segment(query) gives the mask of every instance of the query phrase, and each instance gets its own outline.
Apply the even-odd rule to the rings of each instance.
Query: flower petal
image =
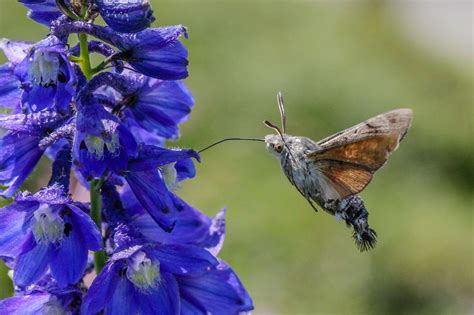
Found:
[[[41,157],[43,151],[39,149],[38,145],[39,141],[39,137],[18,133],[6,133],[0,140],[0,147],[2,148],[0,151],[0,184],[9,186],[9,188],[4,191],[0,191],[0,195],[7,197],[11,197],[14,193],[33,170]]]
[[[180,314],[180,306],[178,284],[175,277],[169,273],[163,272],[160,279],[159,287],[153,290],[148,294],[136,294],[138,303],[139,314],[173,314],[177,315]]]
[[[32,292],[34,293],[24,295],[20,294],[0,301],[0,309],[2,314],[17,315],[38,315],[43,314],[44,305],[48,302],[51,297],[51,295],[45,292]]]
[[[30,207],[29,209],[25,209],[16,203],[0,208],[0,256],[4,259],[7,257],[11,259],[15,258],[19,255],[24,241],[27,239],[24,231],[22,228],[28,216],[37,206]]]
[[[148,250],[149,256],[158,260],[163,271],[169,272],[178,275],[186,275],[195,276],[207,272],[212,267],[217,265],[218,261],[207,251],[196,246],[190,245],[164,244],[155,247],[155,250]]]
[[[65,234],[63,239],[60,245],[54,248],[50,253],[50,267],[51,273],[60,287],[65,287],[77,283],[82,277],[86,268],[88,253],[87,244],[81,234],[85,232],[77,221],[72,215],[69,222],[66,219],[66,228],[69,224],[70,229]]]
[[[106,23],[113,29],[118,32],[123,32],[128,33],[140,31],[150,26],[151,23],[155,20],[151,6],[147,0],[132,1],[126,2],[119,0],[96,0],[96,4],[99,8],[100,13]]]
[[[186,309],[191,310],[200,309],[204,306],[207,314],[237,314],[241,312],[253,310],[253,305],[252,300],[243,286],[237,276],[229,266],[222,261],[221,264],[217,267],[199,277],[178,277],[181,298],[185,301],[183,304],[189,304]],[[182,315],[195,314],[191,312],[182,312]],[[195,308],[190,307],[191,305]]]
[[[90,216],[76,206],[70,204],[66,205],[74,212],[74,220],[78,226],[78,230],[81,231],[83,237],[85,242],[88,249],[93,251],[97,251],[102,249],[102,239],[100,233],[96,224],[92,220]]]
[[[49,248],[47,245],[37,244],[32,234],[29,233],[27,240],[23,245],[22,252],[17,261],[15,266],[13,280],[14,284],[20,287],[25,287],[38,281],[43,276],[47,269],[49,261]]]
[[[83,301],[81,308],[81,314],[87,315],[92,314],[96,314],[105,308],[105,302],[110,300],[114,294],[119,281],[125,281],[120,278],[119,272],[125,265],[121,262],[109,262],[94,280]]]

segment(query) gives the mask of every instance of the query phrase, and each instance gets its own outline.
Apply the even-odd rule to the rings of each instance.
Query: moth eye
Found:
[[[281,152],[283,148],[284,147],[280,144],[276,144],[275,143],[274,148],[277,153],[281,153]]]

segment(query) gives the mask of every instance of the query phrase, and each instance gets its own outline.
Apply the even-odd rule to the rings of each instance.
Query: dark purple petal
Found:
[[[50,299],[51,295],[45,292],[36,291],[29,294],[20,294],[0,301],[0,310],[2,314],[15,315],[38,315],[43,314],[43,310],[44,306]]]
[[[178,211],[175,206],[171,198],[171,194],[168,190],[160,173],[156,170],[151,169],[147,171],[138,171],[140,172],[131,171],[126,173],[125,177],[132,191],[141,204],[148,212],[155,221],[157,223],[167,232],[171,231],[174,227],[175,221],[174,217]]]
[[[139,149],[137,158],[132,159],[129,163],[129,171],[143,171],[151,169],[167,164],[179,161],[186,159],[194,158],[198,161],[200,161],[199,155],[196,151],[189,149],[177,149],[173,150],[149,145],[142,145]]]
[[[165,244],[156,247],[154,250],[148,250],[147,252],[149,256],[157,259],[160,263],[161,270],[178,275],[183,275],[194,276],[202,274],[206,272],[211,268],[217,265],[218,261],[208,251],[192,245]]]
[[[7,63],[0,66],[0,108],[11,108],[15,113],[20,109],[21,91],[19,87],[20,83],[16,76],[13,74],[14,67],[12,63]]]
[[[151,6],[147,0],[132,1],[126,2],[119,0],[96,0],[96,3],[99,8],[100,13],[106,23],[113,29],[118,32],[123,32],[128,33],[140,31],[150,26],[151,23],[155,20]]]
[[[129,120],[133,120],[135,124],[148,131],[166,138],[175,138],[179,135],[178,124],[185,121],[193,105],[194,101],[192,96],[189,91],[183,83],[178,81],[163,81],[143,76],[139,76],[127,72],[128,76],[141,84],[141,87],[129,96],[125,96],[123,102],[127,109],[124,112],[129,125],[134,124]]]
[[[19,254],[26,237],[25,233],[22,228],[27,218],[36,208],[35,206],[25,209],[21,206],[15,203],[13,203],[0,209],[0,257],[5,258],[7,257],[11,259],[17,257]]]
[[[77,227],[75,228],[81,232],[84,240],[86,247],[87,248],[92,251],[97,251],[102,249],[102,239],[100,233],[96,224],[92,220],[90,216],[83,211],[77,207],[73,205],[69,204],[68,208],[72,210],[74,214],[73,215],[73,219],[76,223]]]
[[[22,247],[22,252],[17,261],[15,266],[13,280],[14,284],[21,287],[25,287],[36,282],[43,276],[47,269],[49,261],[49,249],[48,245],[37,244],[32,234],[30,232],[27,240]]]
[[[123,34],[118,38],[114,38],[114,43],[122,52],[117,58],[128,62],[134,68],[143,74],[159,79],[166,80],[177,80],[186,78],[188,75],[187,67],[188,63],[187,58],[188,53],[185,47],[179,42],[178,38],[182,35],[186,35],[186,30],[182,25],[149,29],[131,35],[127,34]]]
[[[249,311],[253,309],[253,305],[252,300],[243,286],[237,276],[229,266],[222,261],[221,264],[215,268],[199,277],[178,277],[178,281],[180,289],[180,294],[187,311],[181,314],[186,315],[197,314],[193,311],[201,310],[204,306],[207,314],[237,314],[241,312]]]
[[[175,277],[168,273],[164,272],[160,274],[159,287],[147,294],[137,293],[135,295],[138,301],[138,309],[140,314],[174,314],[176,315],[181,314],[180,310],[180,306],[178,284]]]
[[[27,15],[32,19],[37,22],[45,25],[49,25],[52,21],[58,18],[62,15],[56,5],[56,0],[17,0],[30,10]]]
[[[81,314],[95,314],[104,309],[106,305],[105,302],[110,301],[115,291],[119,281],[125,281],[120,278],[119,272],[125,265],[121,262],[115,262],[111,263],[109,262],[94,280],[85,297],[81,309]]]
[[[39,138],[36,136],[32,136],[19,133],[6,133],[0,140],[0,184],[9,186],[7,190],[1,191],[0,189],[0,195],[7,197],[11,197],[14,193],[33,170],[41,157],[43,151],[38,148]]]
[[[87,244],[84,239],[82,234],[87,232],[86,230],[82,230],[83,227],[74,216],[73,216],[65,220],[65,230],[67,230],[61,243],[59,246],[55,246],[50,252],[50,269],[52,276],[56,279],[58,286],[63,287],[77,283],[83,276],[86,266],[88,254]]]
[[[110,299],[102,301],[105,307],[105,314],[129,315],[130,314],[148,314],[146,313],[139,312],[140,306],[138,298],[141,293],[137,291],[132,283],[124,276],[117,279],[115,284],[116,288],[114,294]]]
[[[182,208],[176,215],[176,223],[174,229],[170,232],[163,231],[152,219],[129,191],[122,195],[122,200],[124,200],[125,207],[129,213],[136,213],[133,217],[133,222],[148,241],[164,243],[170,243],[197,244],[201,240],[207,237],[211,221],[207,216],[192,207],[178,197],[173,195],[174,202],[179,203]]]
[[[195,167],[193,162],[192,159],[186,159],[178,161],[177,161],[175,165],[175,168],[177,172],[177,181],[181,181],[195,177],[196,173]]]

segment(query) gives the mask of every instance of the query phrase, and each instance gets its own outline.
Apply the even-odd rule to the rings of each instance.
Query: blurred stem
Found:
[[[101,216],[102,210],[102,206],[100,190],[102,185],[102,180],[92,180],[89,182],[90,188],[90,200],[91,204],[90,205],[91,211],[90,215],[93,220],[98,227],[100,232],[102,231],[101,226],[102,217]],[[94,252],[95,269],[97,276],[106,264],[106,258],[104,250]]]

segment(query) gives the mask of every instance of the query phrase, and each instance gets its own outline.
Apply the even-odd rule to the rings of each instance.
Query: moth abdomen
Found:
[[[337,215],[344,219],[347,225],[352,226],[353,230],[353,237],[360,251],[366,251],[375,247],[377,240],[377,233],[369,226],[368,219],[369,214],[366,208],[362,199],[357,195],[350,197],[346,199],[347,203],[345,208],[341,211],[340,209],[337,214]]]

